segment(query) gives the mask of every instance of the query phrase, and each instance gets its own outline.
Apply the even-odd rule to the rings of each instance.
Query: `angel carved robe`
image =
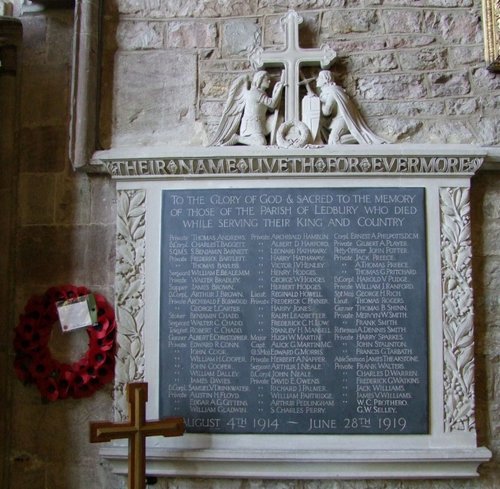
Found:
[[[272,131],[277,122],[271,122],[268,112],[273,110],[273,115],[277,117],[277,111],[284,86],[283,78],[275,84],[271,97],[268,96],[266,91],[270,85],[270,78],[266,71],[261,70],[256,72],[253,76],[251,83],[248,75],[243,75],[237,78],[231,85],[220,123],[213,139],[210,145],[214,146],[239,144],[255,146],[264,146],[269,144],[267,137]]]
[[[322,124],[327,133],[328,141],[328,145],[360,143],[358,144],[378,144],[387,143],[388,141],[377,135],[370,129],[357,108],[343,89],[332,80],[331,73],[327,70],[320,71],[316,81],[316,86],[319,92],[319,97],[321,102]]]

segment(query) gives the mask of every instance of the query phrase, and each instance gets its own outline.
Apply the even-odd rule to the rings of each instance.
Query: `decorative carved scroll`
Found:
[[[444,386],[444,426],[446,432],[459,431],[473,431],[475,427],[474,384],[474,354],[471,267],[470,214],[469,190],[465,188],[441,188],[440,192],[441,222],[441,245],[443,310]]]
[[[126,420],[127,413],[126,385],[130,382],[142,381],[144,377],[144,345],[142,336],[144,323],[145,257],[145,230],[146,192],[142,190],[123,190],[118,192],[117,213],[116,279],[115,280],[117,317],[118,321],[118,350],[116,364],[115,395],[115,417],[120,420]]]

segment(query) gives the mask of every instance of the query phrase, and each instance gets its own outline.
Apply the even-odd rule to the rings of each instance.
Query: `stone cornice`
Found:
[[[470,176],[479,170],[486,161],[489,170],[496,169],[496,162],[500,162],[500,148],[487,148],[471,145],[443,145],[403,144],[401,145],[344,145],[336,147],[328,146],[294,149],[282,149],[274,147],[247,147],[243,146],[203,147],[183,147],[161,146],[116,148],[109,150],[96,152],[93,157],[92,166],[108,173],[115,178],[181,178],[188,175],[205,177],[277,174],[282,176],[343,175],[370,176],[377,175],[405,175],[434,176],[439,175]]]

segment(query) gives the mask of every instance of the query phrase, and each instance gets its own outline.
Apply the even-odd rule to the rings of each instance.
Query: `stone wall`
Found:
[[[341,57],[334,67],[337,78],[355,100],[376,132],[397,142],[411,142],[499,144],[500,79],[484,70],[479,0],[235,0],[118,0],[106,2],[104,70],[100,136],[103,147],[131,144],[197,144],[206,139],[220,114],[229,82],[247,66],[248,46],[262,43],[267,47],[283,43],[277,20],[291,6],[305,15],[302,45],[309,48],[328,41]],[[69,283],[84,285],[113,299],[115,198],[113,185],[107,177],[72,172],[67,158],[72,19],[70,10],[49,11],[22,18],[25,34],[24,46],[19,171],[15,291],[15,311],[18,315],[30,295],[43,292],[48,286]],[[479,441],[494,452],[494,460],[482,467],[480,479],[461,481],[331,481],[161,480],[153,487],[174,489],[397,489],[491,489],[500,486],[500,347],[500,174],[483,172],[473,179],[474,273],[478,365],[477,386]],[[124,480],[113,475],[98,455],[98,446],[88,444],[88,421],[111,418],[111,387],[104,389],[90,399],[42,404],[36,388],[23,386],[14,376],[11,362],[6,362],[6,392],[11,394],[0,399],[0,409],[10,412],[10,447],[4,454],[12,489],[117,489],[125,486]],[[1,324],[3,337],[11,338],[13,324]]]
[[[15,257],[15,319],[22,310],[29,297],[43,292],[50,286],[72,283],[83,285],[112,299],[114,242],[113,187],[107,178],[74,173],[67,158],[73,16],[71,10],[65,9],[21,17],[24,31],[21,96],[21,126],[18,138],[20,157],[18,181],[17,222]],[[111,389],[100,392],[91,399],[80,402],[72,400],[52,404],[42,403],[37,388],[25,386],[15,378],[11,343],[14,324],[1,322],[2,336],[9,339],[10,358],[6,370],[0,373],[8,379],[11,395],[10,403],[3,395],[0,400],[0,410],[9,409],[11,419],[9,462],[10,484],[2,487],[16,489],[62,489],[120,487],[99,463],[98,446],[88,444],[88,420],[111,417]],[[86,342],[84,333],[75,335],[80,342]],[[76,345],[81,353],[82,346]]]
[[[2,112],[0,119],[0,165],[2,169],[2,176],[0,180],[0,207],[2,211],[0,215],[0,247],[2,251],[0,261],[0,324],[4,325],[11,324],[13,317],[11,304],[14,292],[12,286],[14,268],[13,263],[14,250],[17,183],[18,151],[17,151],[19,100],[20,75],[19,71],[20,61],[20,49],[22,37],[22,25],[17,19],[3,18],[0,22],[0,105]],[[10,430],[10,414],[9,409],[0,409],[0,485],[6,485],[8,476],[5,464],[2,463],[6,455]],[[8,370],[10,362],[10,335],[1,334],[0,339],[0,373]],[[9,399],[9,384],[7,376],[3,375],[0,378],[0,399],[4,399],[6,407]]]
[[[115,62],[113,118],[106,118],[104,144],[123,145],[134,143],[154,144],[175,141],[185,144],[195,144],[206,139],[206,129],[211,132],[221,112],[229,84],[243,70],[248,70],[247,56],[254,46],[279,47],[285,40],[278,20],[289,7],[297,9],[304,17],[301,39],[302,47],[316,47],[326,43],[337,51],[338,57],[333,67],[335,78],[357,102],[374,130],[394,142],[473,143],[491,145],[499,140],[498,112],[500,80],[484,68],[480,0],[358,0],[270,1],[266,0],[185,2],[123,0],[108,6],[108,45]]]

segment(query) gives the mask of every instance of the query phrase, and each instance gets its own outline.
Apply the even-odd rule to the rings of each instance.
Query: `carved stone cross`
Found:
[[[180,417],[173,417],[157,421],[145,421],[145,407],[147,400],[147,383],[128,383],[129,423],[95,422],[90,423],[90,439],[91,443],[100,442],[108,442],[115,439],[128,438],[129,453],[128,468],[128,489],[145,489],[146,472],[145,468],[146,446],[146,437],[153,436],[182,436],[185,430],[184,420]]]
[[[261,48],[257,48],[250,57],[250,61],[255,68],[270,66],[284,66],[286,87],[285,106],[285,121],[292,121],[299,120],[299,71],[300,65],[314,64],[319,62],[322,69],[328,68],[336,56],[336,52],[331,49],[328,45],[324,45],[321,49],[304,49],[299,47],[299,25],[304,19],[294,11],[291,10],[280,20],[284,26],[286,40],[284,49],[276,51],[265,51]]]

